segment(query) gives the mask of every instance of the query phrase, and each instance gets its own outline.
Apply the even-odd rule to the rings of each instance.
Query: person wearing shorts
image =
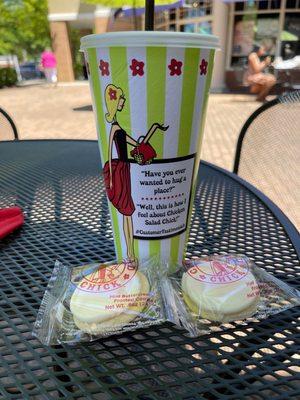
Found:
[[[262,45],[257,51],[249,54],[248,61],[248,68],[244,77],[245,84],[250,85],[250,93],[257,94],[257,101],[264,101],[269,92],[276,82],[276,78],[272,74],[263,72],[271,63],[270,57],[266,57],[265,61],[260,61],[259,57],[263,56],[265,53],[265,49]]]

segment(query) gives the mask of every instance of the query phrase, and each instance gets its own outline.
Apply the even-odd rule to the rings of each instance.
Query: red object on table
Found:
[[[22,226],[24,222],[24,218],[22,210],[18,207],[12,207],[10,208],[0,209],[0,239],[2,239],[11,233],[18,228]]]

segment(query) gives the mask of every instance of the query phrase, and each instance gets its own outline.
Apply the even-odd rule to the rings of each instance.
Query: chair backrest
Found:
[[[0,141],[7,140],[18,140],[18,134],[16,126],[12,119],[6,111],[1,108],[0,109]]]
[[[296,91],[279,97],[263,105],[252,114],[246,122],[242,129],[238,140],[233,171],[256,187],[269,197],[291,220],[299,230],[300,226],[300,106],[300,91]]]

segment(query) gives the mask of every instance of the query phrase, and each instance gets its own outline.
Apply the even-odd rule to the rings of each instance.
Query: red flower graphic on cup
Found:
[[[206,75],[207,71],[208,63],[205,59],[202,59],[201,62],[200,67],[199,65],[200,71],[200,75]]]
[[[110,100],[117,100],[117,95],[116,97],[117,93],[116,90],[115,90],[111,88],[110,88],[108,92],[108,94],[110,98]]]
[[[133,58],[130,67],[131,71],[132,69],[132,76],[138,76],[136,75],[143,76],[144,74],[144,63],[143,61],[139,61]]]
[[[109,76],[110,72],[109,74],[109,63],[101,59],[99,64],[99,68],[101,72],[102,77],[103,76]]]
[[[170,71],[170,75],[172,76],[177,75],[177,76],[181,75],[182,72],[181,69],[183,63],[182,62],[177,60],[173,58],[172,57],[170,64],[169,63],[168,67]]]

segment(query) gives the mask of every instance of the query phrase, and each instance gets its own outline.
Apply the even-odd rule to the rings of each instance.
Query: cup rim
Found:
[[[213,35],[181,32],[157,31],[126,31],[124,32],[112,32],[100,34],[93,34],[82,37],[80,49],[82,51],[92,48],[105,47],[150,47],[172,47],[195,48],[200,48],[217,49],[220,47],[218,37]]]

